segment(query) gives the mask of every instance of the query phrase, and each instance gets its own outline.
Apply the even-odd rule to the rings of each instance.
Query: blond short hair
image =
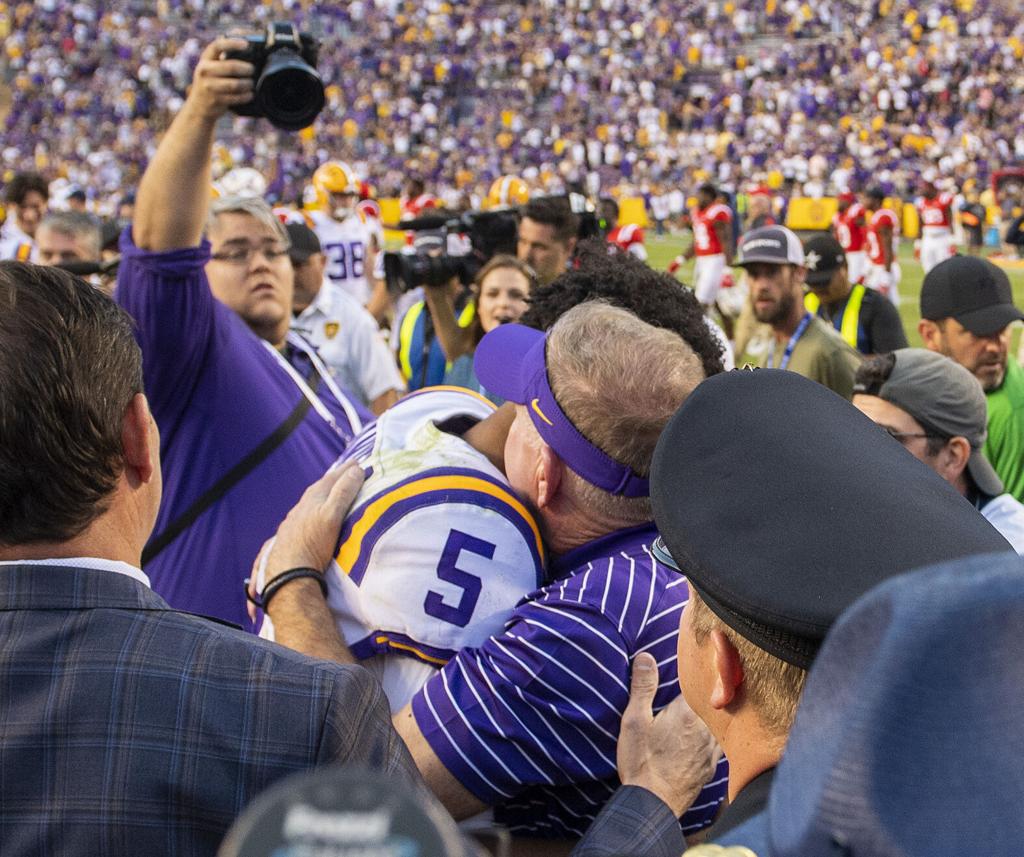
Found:
[[[738,652],[743,670],[743,685],[747,699],[766,730],[784,742],[792,727],[807,676],[807,671],[777,658],[739,634],[723,622],[707,605],[691,585],[691,597],[685,609],[690,612],[689,620],[697,645],[703,645],[714,630],[720,630],[729,640]]]
[[[551,329],[547,342],[547,363],[552,390],[563,412],[589,441],[617,461],[630,467],[637,475],[648,476],[657,440],[666,424],[685,399],[705,377],[701,360],[679,334],[649,325],[630,312],[601,301],[588,301],[566,312]],[[569,488],[587,507],[597,509],[629,526],[653,519],[649,498],[626,498],[605,492],[569,471]]]

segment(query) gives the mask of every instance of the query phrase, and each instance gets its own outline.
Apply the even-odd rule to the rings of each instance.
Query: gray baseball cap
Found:
[[[979,491],[992,496],[1002,494],[1004,490],[1002,482],[981,451],[987,435],[987,410],[985,394],[978,380],[964,367],[939,353],[917,348],[906,348],[893,351],[895,364],[887,380],[876,388],[869,389],[861,383],[856,383],[852,392],[877,396],[909,413],[929,434],[948,439],[955,436],[965,437],[972,448],[967,468]]]
[[[739,260],[736,264],[741,267],[754,263],[765,263],[779,265],[789,264],[803,266],[805,262],[804,248],[796,234],[786,227],[774,225],[751,230],[740,238],[738,249]]]

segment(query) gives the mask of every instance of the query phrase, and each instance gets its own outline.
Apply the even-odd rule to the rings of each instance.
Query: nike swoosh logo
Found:
[[[538,403],[540,399],[534,398],[531,403],[531,407],[541,419],[549,425],[553,427],[553,422],[549,419],[546,416],[541,410]]]

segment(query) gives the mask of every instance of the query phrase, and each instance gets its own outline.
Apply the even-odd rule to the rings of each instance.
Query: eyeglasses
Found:
[[[939,436],[928,433],[920,433],[902,432],[888,426],[880,426],[888,435],[904,445],[907,440],[917,438],[933,438]]]
[[[212,259],[234,265],[246,265],[250,263],[254,255],[259,252],[269,261],[274,261],[286,255],[290,248],[287,244],[280,242],[276,242],[259,245],[234,245],[231,249],[211,254]]]

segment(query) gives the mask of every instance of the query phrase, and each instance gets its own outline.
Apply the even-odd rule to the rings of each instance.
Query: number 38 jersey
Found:
[[[352,442],[344,457],[358,459],[369,474],[342,527],[337,555],[328,572],[328,605],[352,653],[380,679],[394,711],[401,709],[429,676],[463,647],[481,645],[488,637],[500,633],[516,602],[543,583],[543,547],[538,526],[499,470],[461,438],[443,431],[436,425],[454,418],[482,419],[494,411],[494,405],[473,393],[453,388],[429,388],[402,399]],[[265,618],[261,636],[273,637],[271,623]]]
[[[311,211],[310,215],[326,261],[324,276],[325,284],[344,291],[358,301],[361,306],[365,306],[371,297],[372,287],[370,279],[374,272],[367,269],[371,248],[377,244],[376,229],[364,216],[356,211],[340,223],[322,211]]]

